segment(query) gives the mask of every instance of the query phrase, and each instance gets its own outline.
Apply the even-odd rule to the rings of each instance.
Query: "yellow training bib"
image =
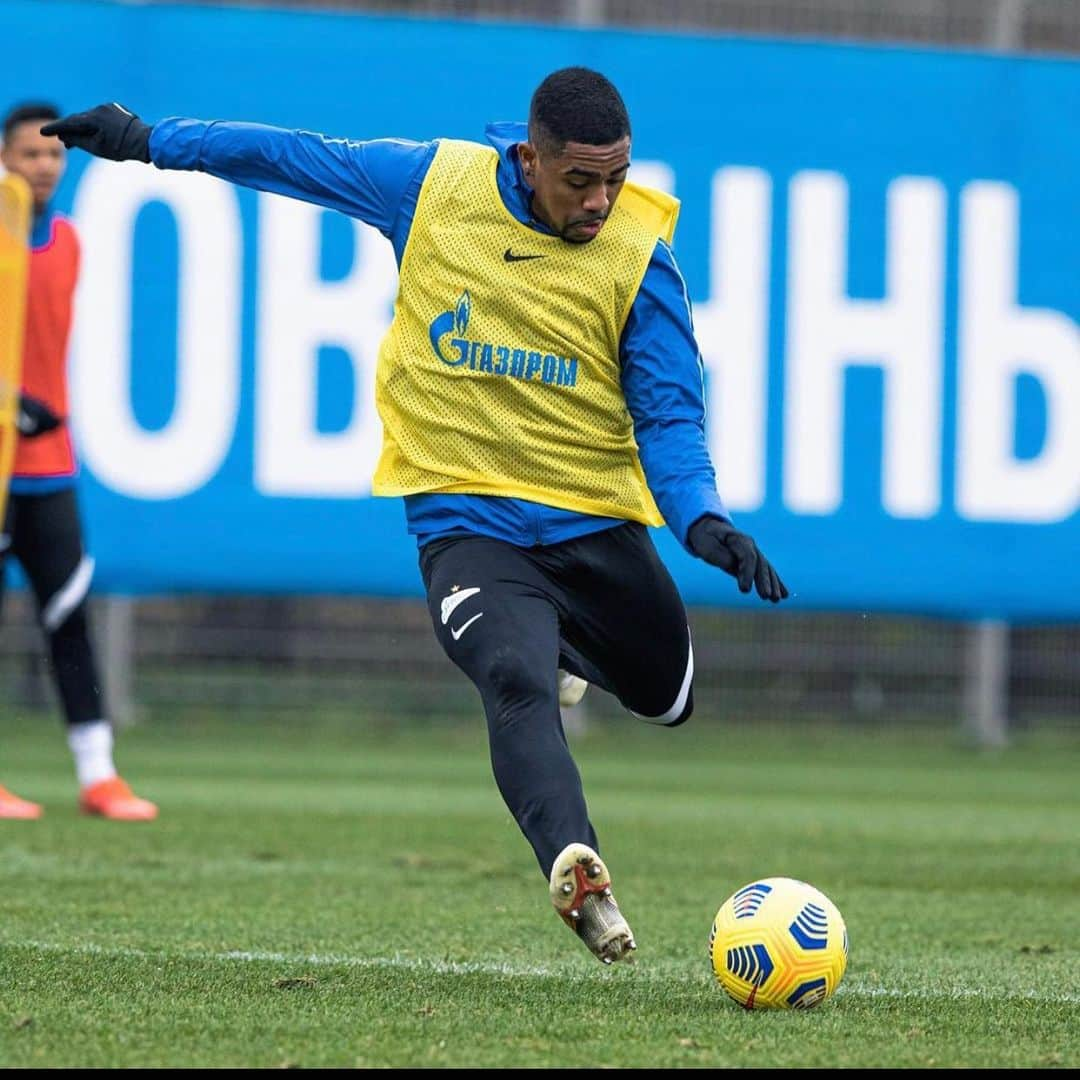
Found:
[[[393,323],[380,349],[376,399],[384,427],[384,444],[372,487],[376,495],[403,495],[432,491],[517,497],[565,509],[658,525],[663,522],[645,482],[620,381],[619,338],[659,236],[670,240],[678,214],[677,199],[626,182],[606,223],[593,241],[576,246],[518,223],[503,203],[496,184],[497,153],[476,143],[442,140],[424,182],[402,263]]]

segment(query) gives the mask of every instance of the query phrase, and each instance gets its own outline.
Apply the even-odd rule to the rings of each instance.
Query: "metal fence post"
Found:
[[[574,25],[585,27],[600,26],[604,25],[606,21],[605,0],[568,0],[566,13],[570,22]]]
[[[970,625],[967,637],[968,652],[965,675],[965,728],[978,746],[1004,746],[1007,740],[1009,697],[1008,692],[1009,670],[1009,624],[998,620],[983,620]],[[999,52],[1018,50],[1022,43],[1026,0],[998,0],[990,16],[987,28],[988,47]]]
[[[1027,0],[998,0],[990,20],[988,44],[997,51],[1020,51],[1023,39],[1023,25]]]
[[[116,727],[131,726],[136,720],[133,693],[134,659],[134,631],[135,601],[130,598],[109,595],[98,599],[101,678],[104,683],[105,697],[111,720]]]
[[[984,747],[1000,747],[1007,744],[1009,655],[1009,623],[997,620],[985,620],[972,624],[968,636],[968,650],[966,672],[965,728],[977,745]]]

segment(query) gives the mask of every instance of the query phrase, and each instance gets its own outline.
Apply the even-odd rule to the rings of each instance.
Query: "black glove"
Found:
[[[776,603],[789,596],[788,590],[766,558],[761,553],[750,536],[737,530],[725,520],[712,516],[704,516],[694,523],[688,534],[688,543],[695,555],[735,577],[741,592],[748,593],[754,584],[761,598]]]
[[[42,135],[59,137],[65,147],[82,149],[94,155],[116,161],[135,160],[150,162],[149,143],[151,127],[117,103],[98,105],[89,111],[73,114],[46,124],[40,129]]]
[[[62,422],[60,417],[55,413],[43,402],[25,393],[21,393],[16,418],[16,427],[21,436],[29,438],[44,434],[57,428]]]

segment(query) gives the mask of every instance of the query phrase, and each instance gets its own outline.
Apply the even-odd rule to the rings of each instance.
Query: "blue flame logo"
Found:
[[[466,289],[458,301],[456,308],[454,326],[459,336],[463,336],[468,326],[469,320],[471,313],[471,297],[469,291]]]
[[[461,341],[451,342],[451,348],[456,347],[459,354],[458,359],[450,359],[440,348],[440,339],[450,333],[454,333],[458,339],[463,338],[470,319],[472,303],[469,291],[465,289],[457,302],[455,310],[443,312],[432,321],[429,328],[429,337],[434,352],[441,361],[449,366],[458,366],[465,361],[467,354],[467,343]]]

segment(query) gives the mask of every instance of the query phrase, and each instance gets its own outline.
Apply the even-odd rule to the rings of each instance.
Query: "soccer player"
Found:
[[[137,159],[165,169],[200,170],[244,186],[286,195],[343,212],[378,228],[392,243],[401,274],[394,319],[380,352],[376,392],[385,438],[373,485],[375,495],[404,495],[436,636],[449,657],[476,684],[486,712],[493,769],[500,792],[536,854],[558,913],[597,957],[609,964],[635,949],[633,934],[616,904],[560,718],[560,689],[569,701],[589,682],[609,691],[639,718],[663,726],[681,725],[692,712],[693,657],[686,611],[645,527],[665,521],[688,550],[737,578],[738,588],[775,603],[789,594],[750,536],[736,530],[717,492],[703,429],[702,371],[685,285],[670,248],[678,201],[629,183],[631,125],[619,92],[603,75],[572,67],[550,74],[534,92],[528,123],[490,124],[485,145],[462,141],[348,140],[257,125],[170,118],[150,126],[117,104],[103,105],[44,127],[67,144],[115,160]]]
[[[34,102],[13,107],[4,120],[0,165],[28,182],[34,199],[18,439],[6,517],[0,542],[0,596],[2,600],[3,562],[8,552],[20,562],[33,591],[51,656],[51,670],[63,708],[80,791],[79,804],[83,812],[119,820],[149,820],[157,816],[157,806],[135,795],[116,771],[112,757],[113,734],[105,709],[89,636],[87,600],[94,564],[84,551],[75,495],[77,468],[67,421],[66,353],[79,260],[78,238],[71,222],[51,208],[50,201],[65,169],[65,150],[58,139],[40,134],[41,124],[59,117],[54,105]],[[0,787],[0,818],[38,818],[43,808]]]

